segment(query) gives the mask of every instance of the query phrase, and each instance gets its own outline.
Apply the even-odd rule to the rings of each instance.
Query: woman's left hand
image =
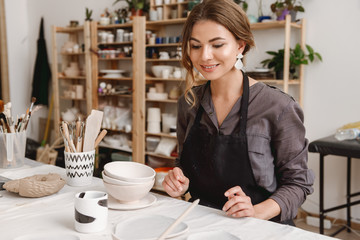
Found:
[[[226,212],[227,215],[238,218],[245,217],[255,217],[255,211],[254,207],[251,202],[251,198],[247,196],[239,186],[236,186],[226,191],[224,195],[228,198],[228,201],[224,205],[222,210]]]

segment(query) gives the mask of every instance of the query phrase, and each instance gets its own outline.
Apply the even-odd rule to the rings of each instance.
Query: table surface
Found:
[[[360,141],[358,140],[348,140],[340,141],[335,138],[334,135],[332,135],[314,141],[309,144],[309,149],[308,147],[309,152],[315,152],[326,155],[330,154],[331,155],[345,156],[348,157],[360,158]]]
[[[0,206],[0,237],[2,240],[19,239],[31,239],[28,236],[39,234],[51,235],[58,234],[67,234],[76,236],[84,240],[101,239],[112,240],[111,234],[117,224],[127,219],[134,217],[138,217],[145,214],[155,214],[175,218],[179,216],[187,209],[190,204],[188,202],[152,193],[158,199],[155,203],[149,207],[135,210],[109,210],[108,223],[107,228],[101,232],[90,234],[84,234],[76,232],[74,228],[74,197],[76,193],[86,190],[96,190],[105,191],[102,180],[94,177],[92,185],[85,187],[73,187],[66,185],[58,193],[42,198],[25,198],[21,197],[16,194],[5,191],[1,191]],[[242,240],[251,239],[251,240],[258,239],[300,239],[335,239],[322,235],[306,231],[298,228],[253,218],[243,218],[239,219],[228,217],[222,211],[202,206],[196,206],[183,221],[189,226],[189,230],[185,233],[172,239],[176,240],[185,239],[196,233],[214,231],[224,231],[233,234]],[[37,174],[58,173],[65,179],[65,169],[50,165],[38,165],[31,160],[26,160],[23,167],[16,169],[0,169],[0,175],[11,179],[15,179]]]

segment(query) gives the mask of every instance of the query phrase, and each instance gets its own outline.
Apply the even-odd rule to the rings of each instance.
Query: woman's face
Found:
[[[245,45],[241,41],[237,41],[230,31],[220,24],[209,20],[204,20],[196,23],[193,27],[192,34],[189,42],[190,50],[190,58],[195,68],[208,80],[214,80],[226,77],[229,72],[235,71],[234,65],[236,61],[236,57],[238,54],[243,52]]]

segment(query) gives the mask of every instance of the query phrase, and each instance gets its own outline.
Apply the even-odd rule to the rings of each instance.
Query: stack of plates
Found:
[[[267,79],[275,79],[274,72],[269,70],[270,69],[264,68],[257,68],[253,71],[247,72],[245,73],[250,77],[258,80]]]

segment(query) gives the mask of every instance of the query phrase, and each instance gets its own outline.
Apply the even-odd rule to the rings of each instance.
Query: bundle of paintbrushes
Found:
[[[102,120],[103,112],[96,110],[92,110],[91,114],[87,118],[86,122],[82,121],[80,118],[72,123],[65,122],[67,121],[62,121],[60,125],[60,132],[64,140],[65,147],[65,151],[74,153],[83,152],[94,150],[107,133],[107,131],[103,129],[100,133],[100,128]]]
[[[30,108],[27,109],[26,114],[22,114],[19,118],[18,115],[15,120],[13,116],[12,117],[11,106],[11,101],[6,104],[1,100],[0,101],[0,133],[13,133],[25,131],[27,128],[32,112],[35,112],[38,108],[38,106],[35,110],[34,105],[36,98],[32,97]]]

